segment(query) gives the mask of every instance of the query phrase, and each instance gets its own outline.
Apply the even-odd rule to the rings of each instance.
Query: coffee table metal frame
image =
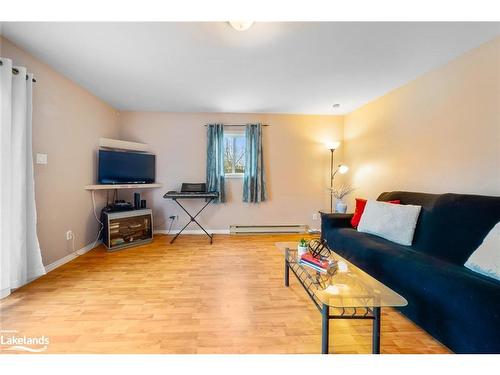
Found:
[[[285,250],[285,263],[284,282],[286,287],[289,287],[289,271],[291,270],[319,311],[322,316],[322,329],[321,354],[328,354],[329,350],[329,324],[331,319],[351,319],[372,320],[372,354],[380,354],[380,333],[381,307],[363,307],[347,309],[348,308],[332,308],[328,305],[321,302],[314,292],[313,288],[317,288],[320,283],[319,278],[314,278],[310,271],[306,270],[305,266],[298,263],[295,259],[291,259],[290,255],[291,251],[287,247]],[[340,310],[340,313],[331,313],[331,310]]]

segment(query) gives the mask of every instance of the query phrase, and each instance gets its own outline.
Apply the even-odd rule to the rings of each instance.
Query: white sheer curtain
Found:
[[[28,74],[25,67],[15,67],[18,74],[14,74],[11,59],[0,58],[0,199],[0,298],[8,296],[13,290],[46,273],[42,263],[40,248],[36,231],[36,208],[35,204],[32,147],[32,74]]]

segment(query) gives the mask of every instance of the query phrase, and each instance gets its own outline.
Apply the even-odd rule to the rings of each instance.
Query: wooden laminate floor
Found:
[[[211,246],[205,236],[182,236],[171,246],[168,236],[157,236],[152,244],[108,254],[102,246],[51,272],[0,301],[0,328],[4,330],[17,330],[19,335],[35,336],[44,335],[51,340],[46,353],[320,353],[321,325],[320,315],[294,276],[290,275],[290,288],[283,286],[283,255],[273,246],[276,241],[298,240],[297,235],[236,236],[218,235]],[[447,349],[395,310],[388,308],[382,310],[381,353],[448,353]],[[371,353],[371,321],[342,320],[330,322],[330,351],[337,353]]]

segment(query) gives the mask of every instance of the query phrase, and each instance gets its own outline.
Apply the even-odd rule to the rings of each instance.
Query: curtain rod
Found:
[[[16,75],[19,74],[19,70],[18,69],[13,67],[12,69],[12,73]],[[36,83],[37,82],[35,78],[34,79],[33,77],[32,82]],[[0,59],[0,66],[4,64],[3,63]],[[26,76],[26,81],[29,78],[27,74]]]
[[[243,127],[247,125],[248,124],[223,124],[224,127]],[[266,124],[261,124],[261,126],[265,126],[266,127],[270,125]],[[204,125],[205,127],[209,125],[210,124],[206,124]]]

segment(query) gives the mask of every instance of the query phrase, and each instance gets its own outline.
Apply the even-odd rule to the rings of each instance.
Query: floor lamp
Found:
[[[334,212],[333,205],[333,184],[335,175],[338,173],[344,174],[348,171],[348,167],[346,165],[340,164],[338,166],[334,171],[334,153],[336,149],[340,146],[340,142],[339,141],[335,141],[333,142],[329,142],[324,145],[331,151],[330,170],[330,212],[332,213]]]

